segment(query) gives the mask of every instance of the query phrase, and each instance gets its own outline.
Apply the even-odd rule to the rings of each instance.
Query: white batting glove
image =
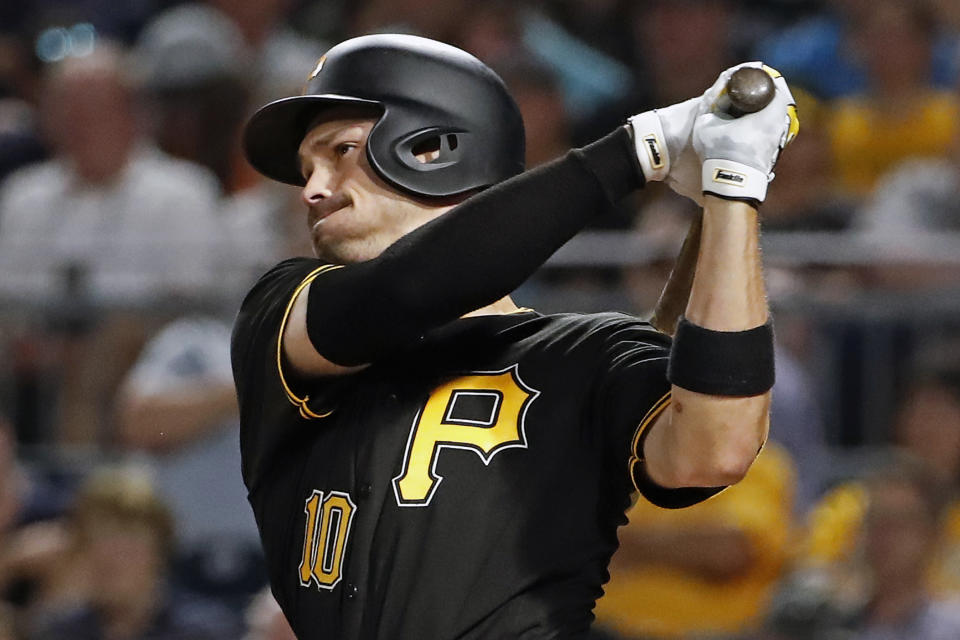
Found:
[[[750,62],[726,70],[704,95],[704,100],[709,106],[708,110],[697,117],[692,134],[693,146],[702,162],[702,189],[704,193],[731,199],[761,202],[765,199],[768,184],[774,177],[773,168],[781,151],[796,135],[799,129],[795,101],[784,78],[777,71],[758,62]],[[744,66],[762,68],[773,78],[776,92],[770,103],[760,111],[735,118],[715,110],[716,102],[724,93],[728,79],[733,72]]]
[[[628,121],[633,130],[633,137],[640,166],[647,181],[665,181],[672,190],[699,203],[702,199],[700,179],[700,162],[691,144],[691,135],[696,118],[707,110],[707,106],[702,95],[674,105],[649,111],[630,117]]]

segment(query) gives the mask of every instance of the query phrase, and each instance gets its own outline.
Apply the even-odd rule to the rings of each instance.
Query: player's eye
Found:
[[[338,156],[345,156],[351,151],[357,147],[357,143],[347,142],[336,144],[335,151]]]

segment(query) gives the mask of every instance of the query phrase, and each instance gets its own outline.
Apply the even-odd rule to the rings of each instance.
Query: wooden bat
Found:
[[[677,322],[686,309],[692,287],[699,252],[702,223],[702,211],[697,213],[686,235],[672,270],[656,304],[650,323],[657,330],[672,336],[675,332]],[[733,73],[726,85],[726,90],[717,102],[716,109],[736,117],[761,110],[771,101],[775,93],[775,84],[766,71],[753,67],[744,67]]]

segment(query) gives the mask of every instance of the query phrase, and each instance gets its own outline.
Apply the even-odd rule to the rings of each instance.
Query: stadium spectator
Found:
[[[173,155],[200,163],[216,173],[223,196],[218,216],[221,233],[214,243],[218,288],[232,303],[270,264],[287,255],[287,225],[295,220],[300,224],[298,195],[295,189],[262,180],[243,157],[239,142],[240,127],[252,100],[263,101],[295,92],[306,78],[293,70],[313,67],[324,46],[299,34],[283,24],[292,3],[282,0],[269,2],[231,2],[185,3],[164,11],[148,24],[137,43],[136,57],[143,82],[154,106],[156,134],[160,147]]]
[[[915,476],[909,471],[895,471],[888,476],[873,478],[868,485],[869,501],[865,516],[863,548],[872,586],[870,597],[855,626],[853,640],[881,640],[892,637],[913,638],[920,640],[960,637],[960,603],[935,600],[926,589],[926,570],[936,551],[943,499],[943,487],[936,475],[923,473],[927,469],[919,468]]]
[[[218,191],[214,177],[196,165],[168,157],[141,134],[137,95],[132,90],[124,51],[102,42],[88,57],[66,59],[47,69],[41,101],[46,134],[56,154],[49,161],[25,167],[8,177],[0,189],[0,296],[26,310],[29,300],[33,321],[26,331],[35,335],[50,334],[59,361],[55,375],[46,381],[59,415],[50,437],[56,441],[104,445],[109,439],[109,426],[103,413],[129,357],[142,343],[145,317],[129,313],[140,306],[180,295],[200,296],[214,280],[212,244],[218,236],[217,219]]]
[[[952,291],[958,281],[960,271],[956,265],[940,262],[936,259],[935,250],[923,251],[924,243],[939,242],[944,234],[960,232],[960,148],[956,141],[950,154],[942,157],[912,158],[904,160],[882,175],[852,220],[852,228],[864,242],[873,242],[880,246],[893,247],[904,245],[904,238],[911,238],[909,246],[919,250],[920,259],[909,263],[877,264],[864,272],[872,285],[898,291],[915,291],[920,288],[933,290]]]
[[[132,640],[146,638],[153,640],[224,640],[236,638],[240,631],[229,614],[220,607],[198,598],[177,592],[166,580],[167,566],[174,536],[174,523],[166,506],[160,499],[146,476],[132,468],[120,469],[104,468],[94,473],[84,482],[67,525],[86,566],[85,580],[88,588],[84,600],[74,606],[52,609],[36,621],[28,639],[33,640],[60,640],[67,637],[82,640]]]
[[[147,24],[133,51],[137,79],[149,100],[151,116],[151,133],[162,150],[174,156],[205,166],[216,175],[224,193],[232,193],[252,183],[238,150],[239,129],[248,109],[248,100],[255,78],[249,71],[253,55],[246,45],[239,28],[232,20],[213,7],[197,3],[186,3],[164,11]]]
[[[138,127],[136,97],[131,90],[121,50],[103,43],[90,56],[68,59],[52,67],[47,74],[41,102],[48,137],[56,155],[51,160],[21,169],[4,182],[0,196],[0,286],[3,294],[39,300],[55,300],[64,293],[67,278],[83,278],[89,294],[96,300],[128,304],[175,292],[199,292],[208,282],[210,267],[204,242],[215,235],[216,182],[197,166],[168,158],[144,139]]]
[[[159,494],[170,508],[177,522],[173,557],[178,580],[193,590],[223,601],[235,610],[266,582],[258,535],[240,473],[239,420],[230,362],[230,325],[214,318],[195,316],[172,321],[151,338],[119,390],[117,402],[119,444],[123,450],[139,453],[142,462],[150,467]]]
[[[862,91],[836,101],[828,128],[840,186],[854,197],[865,197],[874,186],[880,176],[901,161],[909,157],[942,156],[948,153],[958,134],[957,121],[960,116],[960,103],[954,91],[934,88],[927,73],[933,53],[936,31],[935,16],[925,3],[904,3],[897,0],[875,0],[848,35],[851,46],[855,46],[863,58],[867,84]]]
[[[782,640],[804,640],[816,638],[845,638],[851,640],[881,640],[907,638],[914,640],[945,640],[960,637],[960,601],[937,594],[930,589],[928,569],[936,562],[946,489],[941,477],[922,461],[907,457],[896,457],[868,471],[863,481],[862,531],[857,541],[857,559],[846,565],[848,572],[837,571],[842,565],[826,569],[826,573],[792,584],[793,591],[782,594],[773,608],[768,623],[772,637]]]
[[[794,469],[789,455],[778,445],[769,441],[744,479],[708,501],[683,510],[666,510],[640,500],[627,514],[631,522],[619,530],[620,547],[610,563],[611,578],[596,606],[597,624],[625,638],[681,638],[744,633],[758,626],[790,552],[793,516]]]
[[[850,46],[851,33],[873,11],[873,0],[827,0],[824,10],[798,22],[792,22],[775,31],[757,44],[754,49],[754,57],[763,60],[789,77],[792,83],[809,91],[819,98],[829,100],[862,93],[869,87],[868,72],[857,48]],[[931,81],[935,87],[946,89],[954,87],[958,76],[957,37],[956,22],[946,21],[948,28],[939,30],[935,36],[929,64],[920,70],[923,81]],[[933,0],[946,11],[954,3],[950,0]],[[912,6],[923,5],[926,0],[901,4]]]
[[[838,608],[828,616],[840,620],[853,615],[872,595],[869,591],[871,571],[901,572],[902,568],[869,565],[882,559],[870,555],[865,545],[871,536],[881,535],[884,531],[871,529],[870,515],[876,490],[871,470],[891,468],[880,475],[885,483],[899,473],[903,484],[915,483],[918,469],[934,483],[942,486],[942,504],[934,521],[936,535],[923,533],[931,545],[924,544],[922,560],[904,560],[898,555],[909,550],[886,551],[890,562],[917,562],[917,569],[923,577],[923,591],[935,600],[960,598],[960,491],[960,351],[957,343],[936,341],[918,352],[909,383],[899,404],[893,431],[894,448],[870,452],[850,467],[853,478],[834,487],[810,511],[803,543],[797,558],[797,571],[784,590],[781,605],[775,613],[779,624],[810,630],[811,621],[785,610],[800,600],[819,602],[820,597],[836,600]],[[916,532],[890,530],[889,536],[902,535],[908,543],[915,539]],[[876,544],[891,544],[889,540],[881,539]],[[906,585],[916,595],[915,585]],[[903,580],[912,579],[908,571]],[[908,634],[901,637],[926,637]]]
[[[243,158],[239,144],[239,130],[250,103],[257,104],[293,93],[306,80],[298,70],[311,67],[324,50],[324,45],[293,31],[284,22],[293,4],[288,0],[234,1],[210,0],[204,3],[189,3],[177,5],[157,15],[145,28],[138,42],[137,51],[146,84],[157,110],[158,120],[156,130],[161,148],[173,154],[206,165],[216,174],[225,193],[234,194],[261,187],[261,180]]]
[[[857,232],[878,237],[904,237],[915,233],[948,231],[960,231],[960,169],[957,162],[958,147],[949,157],[935,158],[920,158],[907,160],[896,166],[879,180],[877,186],[853,219],[853,227]]]

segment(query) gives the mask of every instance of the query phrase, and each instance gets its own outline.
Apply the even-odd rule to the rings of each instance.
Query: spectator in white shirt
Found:
[[[90,56],[69,58],[48,70],[40,107],[46,134],[55,153],[51,160],[26,167],[9,176],[0,189],[0,295],[34,300],[54,298],[64,293],[65,274],[80,275],[89,295],[97,302],[130,304],[166,293],[195,294],[214,282],[210,244],[215,241],[218,191],[214,178],[199,166],[167,157],[140,135],[136,96],[128,80],[122,52],[109,45],[100,45]]]

